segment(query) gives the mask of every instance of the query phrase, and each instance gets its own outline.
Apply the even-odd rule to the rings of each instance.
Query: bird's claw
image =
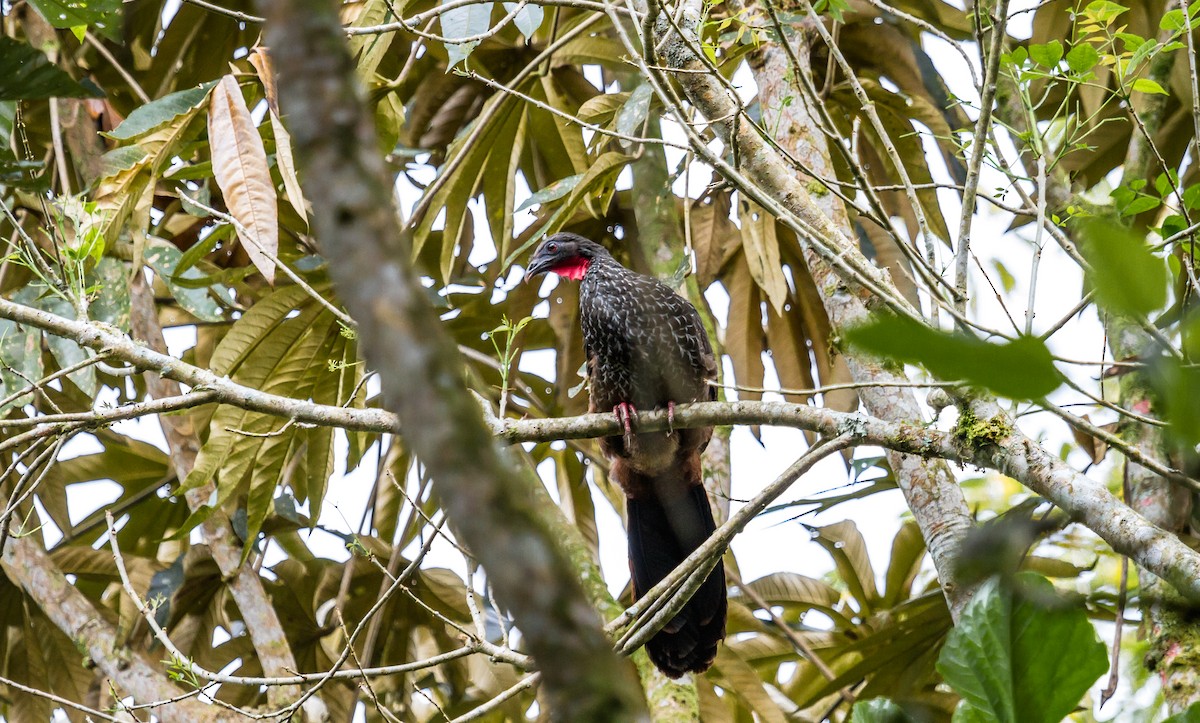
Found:
[[[636,413],[636,409],[632,404],[625,402],[621,402],[614,406],[613,412],[619,422],[623,425],[624,435],[627,441],[631,439],[632,435],[632,421]]]
[[[667,406],[668,436],[674,435],[674,429],[675,403],[672,401],[668,401]]]

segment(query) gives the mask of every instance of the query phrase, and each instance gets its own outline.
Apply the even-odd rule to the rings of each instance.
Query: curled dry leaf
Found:
[[[1079,448],[1089,455],[1092,464],[1099,464],[1105,457],[1109,447],[1107,442],[1094,436],[1086,430],[1071,424],[1072,435]],[[1111,433],[1116,433],[1117,423],[1111,423],[1103,425],[1099,425],[1101,429]],[[1085,414],[1081,419],[1090,422],[1089,416]]]
[[[774,218],[759,205],[749,200],[743,200],[739,212],[742,228],[743,249],[750,273],[755,282],[764,293],[777,314],[781,314],[789,291],[787,281],[782,268]]]
[[[270,61],[267,48],[260,46],[253,49],[246,58],[255,69],[263,86],[265,95],[270,112],[275,115],[279,115],[278,97],[274,71]]]
[[[238,222],[237,232],[253,264],[269,283],[273,284],[278,243],[278,221],[275,189],[271,177],[264,147],[236,79],[227,75],[215,87],[211,96],[208,126],[213,173],[230,213]]]
[[[279,109],[274,70],[266,48],[259,46],[249,54],[248,59],[257,72],[264,89],[269,111],[269,117],[275,142],[276,163],[283,181],[287,199],[300,216],[307,220],[308,207],[303,195],[292,152],[290,135],[282,122]]]

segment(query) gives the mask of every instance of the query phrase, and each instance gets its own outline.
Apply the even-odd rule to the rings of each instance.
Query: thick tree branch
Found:
[[[485,568],[500,603],[510,609],[541,671],[547,709],[554,718],[576,721],[628,721],[646,719],[644,703],[631,666],[617,658],[602,632],[598,615],[581,591],[573,566],[555,542],[526,493],[523,475],[496,443],[462,381],[460,359],[408,263],[412,252],[402,235],[393,203],[390,179],[379,156],[370,116],[365,113],[335,6],[326,0],[264,0],[268,43],[279,70],[281,97],[305,173],[305,193],[313,202],[314,226],[342,298],[357,321],[365,355],[382,379],[387,402],[403,423],[405,440],[426,465],[457,534]]]
[[[178,698],[184,691],[176,687],[140,654],[125,647],[112,626],[104,620],[87,598],[68,581],[42,547],[36,533],[9,539],[3,554],[4,569],[9,578],[26,592],[50,620],[82,648],[88,656],[113,682],[121,693],[129,695],[142,704]],[[153,711],[161,720],[194,723],[241,720],[240,718],[192,699],[174,701]]]
[[[804,257],[834,329],[840,330],[865,322],[869,304],[881,301],[864,285],[854,289],[847,285],[861,279],[859,273],[847,273],[847,269],[873,268],[849,238],[850,225],[842,201],[830,193],[817,198],[808,192],[805,182],[748,122],[738,122],[738,106],[717,78],[705,73],[679,73],[676,78],[693,105],[709,119],[726,119],[713,125],[725,142],[738,150],[735,154],[749,184],[778,200],[782,212],[803,220],[808,232],[796,234],[804,243]],[[959,581],[953,562],[972,521],[963,495],[947,465],[924,458],[891,453],[887,456],[909,507],[921,529],[952,613],[956,615],[970,598],[971,588]],[[783,100],[792,93],[782,79],[810,72],[807,68],[789,68],[793,58],[802,63],[809,56],[802,45],[792,55],[777,43],[764,45],[756,56],[756,74],[760,88],[760,101],[764,108],[776,107],[784,120],[781,141],[802,157],[805,166],[824,176],[834,177],[826,141],[807,103],[788,103]],[[660,20],[656,42],[671,68],[697,71],[705,66],[694,50],[698,46],[693,32],[699,17],[694,6],[684,5],[679,31]],[[866,410],[882,419],[919,421],[922,413],[914,395],[902,387],[865,387],[858,392]],[[876,360],[849,354],[846,360],[855,381],[904,381],[902,374]],[[900,295],[885,275],[877,280],[888,287],[890,295]],[[839,249],[832,260],[824,248]]]

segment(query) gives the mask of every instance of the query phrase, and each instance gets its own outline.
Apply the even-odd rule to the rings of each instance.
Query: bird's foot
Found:
[[[613,412],[617,419],[623,426],[625,439],[628,445],[632,438],[632,421],[635,417],[637,410],[632,404],[625,402],[621,402],[613,407]]]
[[[674,435],[674,429],[675,403],[672,401],[668,401],[667,406],[668,436]]]

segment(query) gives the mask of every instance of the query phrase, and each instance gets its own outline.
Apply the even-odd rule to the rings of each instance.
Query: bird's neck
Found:
[[[562,277],[578,281],[583,279],[592,263],[592,260],[584,257],[578,257],[566,261],[554,267],[552,271]]]

